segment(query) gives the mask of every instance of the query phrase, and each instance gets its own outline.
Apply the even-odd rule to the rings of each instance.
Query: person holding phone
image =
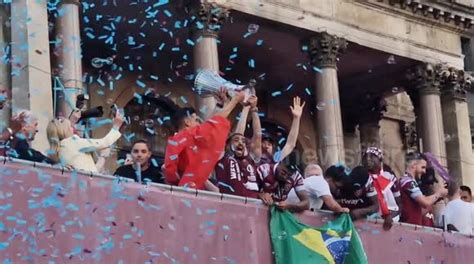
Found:
[[[82,170],[97,173],[99,171],[92,155],[95,151],[100,151],[109,147],[113,144],[120,138],[121,134],[119,130],[122,125],[124,120],[122,115],[117,111],[112,121],[113,125],[112,128],[106,136],[100,139],[87,139],[74,134],[73,126],[70,120],[62,117],[56,118],[49,122],[47,128],[47,136],[51,147],[50,156],[54,161],[59,162],[64,166],[69,166],[77,170]]]

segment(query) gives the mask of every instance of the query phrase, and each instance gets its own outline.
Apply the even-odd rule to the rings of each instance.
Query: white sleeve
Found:
[[[312,176],[306,179],[305,180],[305,186],[308,192],[318,197],[326,196],[327,195],[332,196],[330,190],[329,186],[326,180],[321,176]]]
[[[113,144],[120,138],[121,134],[117,129],[111,129],[108,134],[104,137],[100,139],[89,139],[79,138],[75,140],[77,140],[77,144],[81,147],[80,151],[83,152],[91,152],[109,147]]]

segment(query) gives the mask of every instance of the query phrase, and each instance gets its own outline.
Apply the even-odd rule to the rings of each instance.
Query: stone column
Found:
[[[361,147],[362,154],[369,147],[381,147],[380,128],[380,121],[383,116],[383,112],[386,112],[387,108],[387,104],[385,100],[379,96],[375,97],[371,95],[367,95],[365,100],[361,100],[360,104],[361,108],[359,112],[359,127]]]
[[[10,23],[9,20],[9,13],[5,5],[0,5],[0,59],[1,57],[0,66],[0,90],[5,91],[5,95],[11,95],[11,80],[10,66],[9,62],[10,56],[6,51],[10,41],[10,36],[9,32],[10,28],[5,26]],[[9,121],[11,116],[11,112],[9,106],[9,101],[5,102],[2,110],[0,110],[0,134],[5,128],[9,127]]]
[[[206,69],[211,70],[217,73],[219,72],[218,43],[218,33],[222,26],[222,25],[229,15],[228,10],[213,3],[206,3],[200,3],[198,15],[200,21],[197,24],[197,30],[195,34],[195,42],[193,54],[194,54],[194,66],[196,73],[202,69]],[[206,97],[196,96],[198,111],[199,115],[203,118],[206,119],[214,113],[216,105],[216,101],[214,97],[210,96]]]
[[[344,163],[345,159],[344,140],[340,103],[337,70],[336,65],[339,57],[345,50],[347,46],[346,40],[329,34],[325,32],[319,36],[315,37],[310,40],[309,52],[312,65],[319,68],[320,72],[316,73],[314,91],[315,89],[316,101],[318,107],[316,119],[316,123],[318,134],[318,155],[319,161],[324,169],[332,165],[339,163]]]
[[[444,136],[444,130],[441,106],[440,93],[440,84],[443,67],[441,64],[434,65],[430,64],[421,64],[412,69],[407,72],[407,79],[409,80],[411,87],[417,90],[419,100],[417,105],[418,107],[417,111],[418,115],[417,124],[420,129],[418,134],[422,140],[423,152],[429,152],[436,156],[442,165],[446,166],[446,150]]]
[[[368,148],[371,147],[375,147],[380,148],[380,126],[379,124],[380,120],[373,120],[368,122],[360,123],[359,125],[360,137],[362,153]]]
[[[49,146],[46,135],[46,125],[53,116],[53,105],[51,79],[51,72],[48,25],[47,4],[47,0],[18,0],[12,1],[11,8],[12,70],[12,111],[16,111],[19,109],[26,109],[30,110],[36,114],[39,120],[39,132],[32,143],[34,148],[43,151],[47,150]]]
[[[62,85],[64,90],[56,90],[56,115],[68,116],[75,107],[76,95],[82,93],[83,86],[82,81],[82,61],[81,44],[80,21],[80,0],[64,0],[60,5],[59,12],[60,16],[56,19],[57,38],[60,42],[56,48],[56,52],[58,56],[58,62],[57,67]]]
[[[442,109],[446,146],[448,168],[451,176],[460,183],[467,184],[474,188],[474,162],[472,150],[472,143],[467,98],[467,89],[470,89],[472,76],[462,70],[458,70],[453,68],[448,68],[442,76],[441,88],[442,94]]]

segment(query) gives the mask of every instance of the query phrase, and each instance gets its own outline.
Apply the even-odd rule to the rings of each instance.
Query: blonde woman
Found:
[[[85,139],[73,134],[73,127],[70,121],[64,118],[56,118],[49,122],[47,129],[47,134],[51,149],[51,156],[53,160],[60,163],[65,166],[70,166],[77,170],[81,170],[93,172],[98,172],[98,169],[92,155],[96,151],[100,151],[109,147],[113,144],[120,138],[121,134],[119,130],[123,122],[122,116],[117,112],[113,120],[113,127],[105,137],[101,139]]]

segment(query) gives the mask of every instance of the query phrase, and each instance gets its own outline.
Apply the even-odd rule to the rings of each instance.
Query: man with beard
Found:
[[[394,221],[399,222],[399,209],[401,204],[399,187],[396,176],[389,166],[383,163],[383,154],[381,150],[375,147],[368,147],[362,158],[362,166],[369,172],[369,181],[373,182],[373,185],[376,191],[380,210],[380,214],[384,220],[384,229],[390,229]]]
[[[282,210],[288,210],[292,212],[301,212],[310,209],[310,200],[304,186],[304,181],[303,177],[294,166],[287,165],[287,159],[281,162],[272,164],[263,164],[258,167],[258,175],[260,183],[261,192],[260,197],[266,205],[270,205],[275,204],[276,207]],[[299,199],[299,203],[291,203],[287,201],[288,195],[293,188],[295,191],[296,195]]]
[[[406,159],[406,175],[400,179],[400,185],[402,206],[401,213],[401,221],[404,222],[419,225],[423,225],[423,209],[429,209],[441,198],[447,196],[447,191],[444,187],[438,190],[433,194],[428,196],[423,195],[417,182],[426,171],[427,162],[424,156],[419,153],[408,153]]]
[[[290,106],[290,109],[293,116],[293,119],[288,138],[285,145],[282,150],[280,150],[275,153],[275,141],[271,136],[267,134],[262,136],[262,163],[273,163],[278,162],[285,159],[292,152],[296,146],[298,135],[299,133],[300,121],[303,111],[306,102],[302,102],[300,97],[293,97],[293,106]],[[235,130],[236,133],[244,134],[245,128],[246,126],[249,109],[248,107],[243,109],[237,126]]]
[[[253,198],[258,198],[259,191],[256,174],[256,167],[260,160],[261,156],[261,128],[260,119],[258,115],[257,102],[257,96],[251,96],[248,101],[252,115],[253,136],[250,143],[251,148],[249,153],[247,146],[247,140],[243,134],[236,132],[230,135],[227,141],[227,150],[225,155],[217,164],[215,169],[217,184],[220,192],[224,193]]]
[[[148,179],[156,183],[164,183],[160,168],[156,167],[151,164],[150,159],[152,155],[151,149],[148,141],[143,139],[139,139],[134,142],[132,146],[131,154],[133,163],[128,165],[124,165],[118,168],[114,174],[118,176],[129,178],[136,180]]]

